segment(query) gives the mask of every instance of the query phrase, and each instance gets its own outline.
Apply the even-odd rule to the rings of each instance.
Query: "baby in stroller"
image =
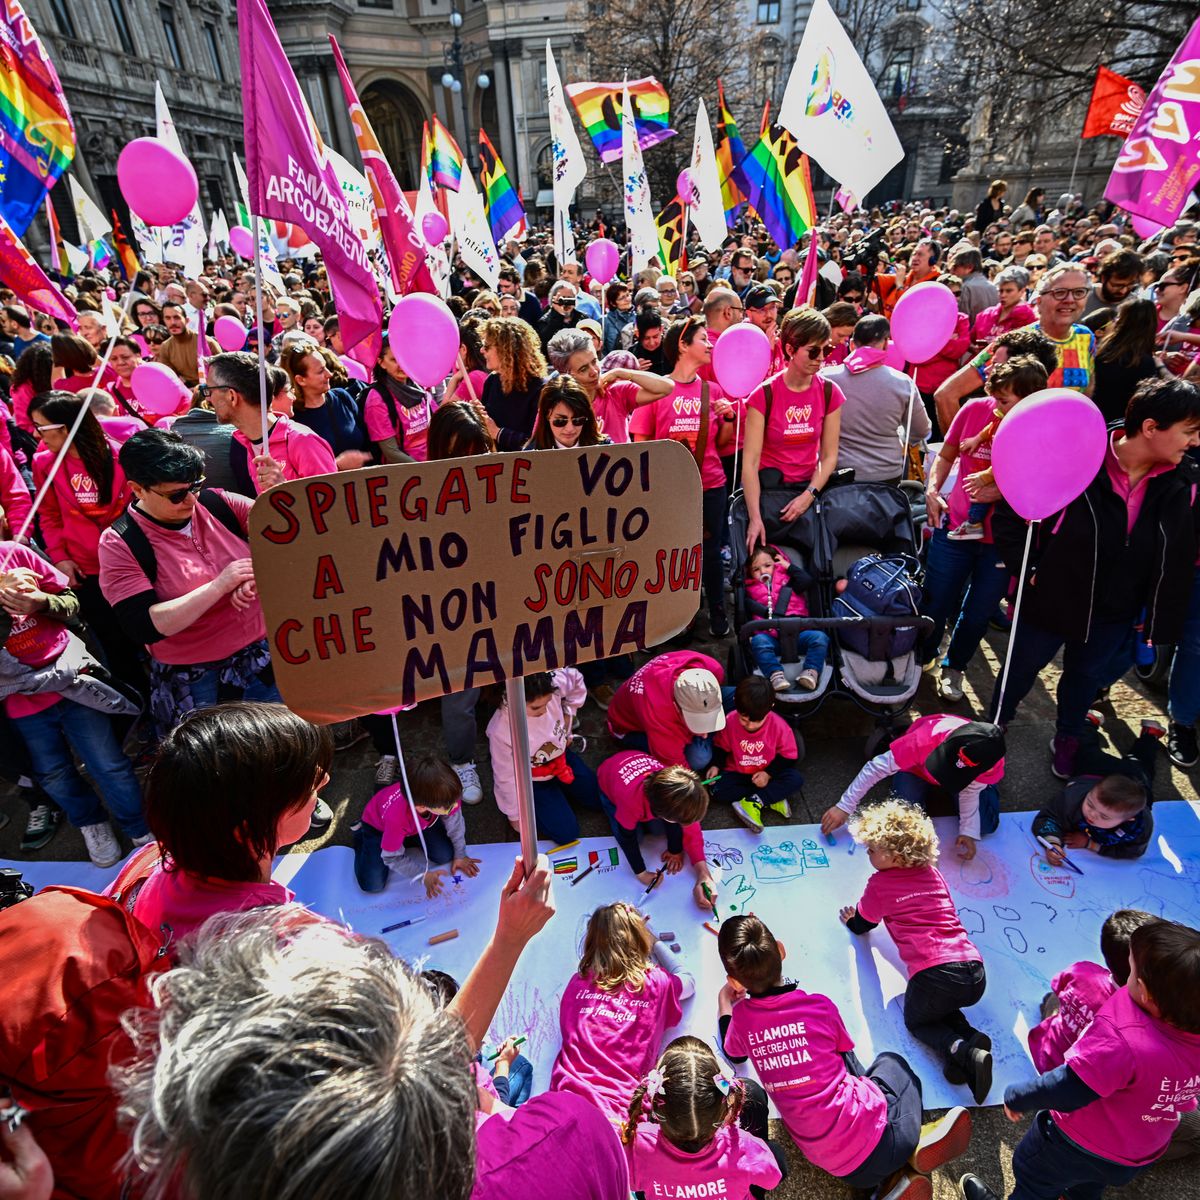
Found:
[[[809,611],[803,590],[802,571],[792,565],[782,551],[772,544],[757,546],[748,562],[746,585],[747,608],[752,617],[770,620],[780,617],[809,616]],[[803,658],[803,668],[797,678],[796,686],[805,691],[814,691],[818,686],[829,648],[829,637],[820,630],[803,630],[794,634],[797,658]],[[777,692],[788,692],[792,686],[782,667],[778,630],[756,632],[750,639],[749,650],[758,669]]]

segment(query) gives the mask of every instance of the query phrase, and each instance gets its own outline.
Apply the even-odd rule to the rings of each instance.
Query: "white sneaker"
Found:
[[[143,847],[156,841],[155,835],[150,831],[143,836],[131,838],[132,844],[135,848]]]
[[[376,767],[374,781],[377,788],[388,787],[396,781],[398,770],[398,761],[396,756],[384,754],[380,758]]]
[[[106,820],[99,823],[81,827],[80,831],[86,844],[91,862],[98,867],[106,868],[116,864],[123,856],[112,827]]]
[[[464,803],[473,805],[482,801],[483,793],[476,764],[472,761],[463,763],[452,764],[453,768],[458,775],[462,785],[462,798]]]
[[[779,692],[785,692],[791,690],[791,685],[783,670],[771,673],[769,681],[774,691]]]
[[[961,701],[963,697],[963,672],[947,667],[942,667],[937,684],[937,694],[941,699],[954,702]]]
[[[820,679],[819,674],[815,669],[806,669],[800,673],[797,680],[797,684],[802,690],[809,691],[815,691],[819,684]]]

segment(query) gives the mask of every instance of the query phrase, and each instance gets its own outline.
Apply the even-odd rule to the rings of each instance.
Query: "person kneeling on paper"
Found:
[[[467,855],[465,823],[461,809],[463,784],[451,766],[437,757],[428,756],[415,760],[407,774],[414,796],[406,797],[400,784],[393,784],[375,793],[368,802],[360,822],[354,827],[355,877],[362,890],[373,894],[385,889],[390,872],[396,872],[409,880],[422,879],[428,898],[441,894],[448,863],[450,873],[476,877],[479,861]]]
[[[708,809],[709,792],[694,771],[680,765],[664,766],[656,757],[639,751],[624,751],[606,759],[598,770],[601,800],[617,841],[634,873],[649,889],[658,881],[656,872],[647,869],[639,845],[639,833],[665,834],[668,846],[661,856],[667,875],[682,871],[685,852],[697,877],[693,895],[699,908],[711,911],[715,886],[706,858],[700,823]]]

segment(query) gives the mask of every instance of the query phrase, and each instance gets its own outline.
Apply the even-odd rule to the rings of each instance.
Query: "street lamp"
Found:
[[[449,13],[449,20],[453,33],[452,43],[442,46],[445,70],[441,77],[442,87],[460,98],[461,128],[466,141],[466,152],[469,165],[474,170],[477,166],[473,140],[470,134],[469,116],[464,92],[465,70],[464,52],[460,32],[464,20],[462,12],[455,8]],[[491,86],[491,80],[487,72],[481,72],[476,78],[475,83],[478,88],[485,90]]]

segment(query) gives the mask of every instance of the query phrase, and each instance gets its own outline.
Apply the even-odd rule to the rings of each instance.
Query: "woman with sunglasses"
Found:
[[[742,480],[748,516],[747,547],[752,551],[757,543],[769,540],[760,501],[764,488],[795,492],[771,523],[770,540],[775,542],[786,530],[780,528],[804,516],[836,468],[840,435],[840,409],[845,399],[839,387],[817,376],[826,355],[830,334],[830,324],[820,312],[808,306],[787,312],[779,329],[779,340],[786,365],[784,370],[765,382],[747,401]]]
[[[600,433],[596,416],[588,397],[582,387],[568,375],[560,375],[547,382],[542,391],[533,435],[527,448],[542,450],[560,448],[588,447],[610,443],[611,439]]]
[[[122,526],[105,530],[99,543],[100,585],[127,636],[144,646],[150,657],[150,708],[160,734],[172,729],[186,713],[228,699],[279,700],[246,538],[251,498],[205,488],[204,455],[173,432],[149,428],[132,436],[120,450],[120,461],[134,497]]]

